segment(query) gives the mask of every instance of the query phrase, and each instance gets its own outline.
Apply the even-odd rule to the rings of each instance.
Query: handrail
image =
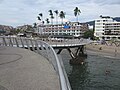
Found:
[[[44,41],[36,40],[32,39],[34,40],[28,38],[12,37],[0,36],[0,46],[8,46],[17,47],[26,48],[30,50],[34,50],[32,51],[36,52],[41,55],[48,59],[52,64],[59,76],[60,86],[61,86],[61,90],[71,90],[70,84],[69,83],[67,75],[66,77],[66,73],[65,71],[63,67],[62,69],[62,63],[61,65],[62,60],[61,63],[56,53],[52,47],[53,46],[51,46],[45,42]]]
[[[88,39],[84,39],[80,38],[82,39],[70,39],[63,41],[59,42],[61,41],[54,41],[50,40],[45,42],[49,43],[52,47],[56,47],[63,46],[63,47],[67,46],[65,47],[70,46],[74,46],[83,45],[90,44],[92,41]]]

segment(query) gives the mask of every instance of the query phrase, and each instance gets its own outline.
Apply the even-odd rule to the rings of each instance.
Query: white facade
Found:
[[[115,22],[110,22],[105,25],[104,36],[106,39],[107,40],[112,39],[112,38],[116,39],[120,41],[120,22],[117,22],[113,21]]]
[[[101,39],[104,35],[105,24],[111,22],[113,22],[113,19],[112,18],[107,16],[108,17],[103,17],[101,16],[100,18],[95,20],[95,27],[94,36],[99,37]]]
[[[111,17],[107,16],[100,16],[100,18],[95,20],[95,27],[94,36],[99,37],[99,39],[101,39],[105,38],[105,40],[109,40],[113,38],[119,39],[120,35],[116,34],[119,32],[120,32],[120,22],[114,21]]]
[[[37,32],[41,34],[50,35],[70,35],[78,37],[78,36],[82,36],[84,32],[88,30],[88,25],[86,24],[81,24],[78,22],[70,22],[66,24],[49,25],[41,25],[43,26],[39,25],[37,31]]]

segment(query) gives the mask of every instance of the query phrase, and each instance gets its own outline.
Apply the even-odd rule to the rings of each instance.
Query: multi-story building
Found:
[[[37,32],[41,34],[48,35],[54,35],[52,36],[57,35],[68,35],[69,36],[70,35],[78,37],[79,35],[79,37],[84,35],[83,34],[83,33],[88,30],[88,25],[84,23],[74,22],[69,22],[65,24],[50,25],[39,25],[37,29]]]
[[[106,40],[111,40],[113,38],[119,40],[120,40],[120,22],[114,21],[113,18],[112,18],[108,16],[103,16],[105,17],[101,16],[100,17],[100,18],[96,20],[95,21],[95,27],[94,36],[99,37],[99,39],[103,39],[104,38]]]

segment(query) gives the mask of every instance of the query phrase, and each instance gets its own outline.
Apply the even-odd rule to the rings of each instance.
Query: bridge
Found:
[[[75,59],[80,53],[83,54],[84,54],[85,45],[90,44],[92,41],[88,39],[84,39],[83,38],[79,39],[69,39],[61,41],[56,41],[58,40],[54,41],[50,41],[52,40],[47,41],[45,41],[55,49],[59,49],[58,50],[57,54],[60,54],[63,49],[69,50],[68,51],[69,53],[72,58]],[[72,52],[71,48],[77,48],[75,53]]]
[[[79,52],[84,53],[84,45],[91,43],[91,42],[92,41],[83,39],[77,40],[79,39],[74,39],[62,41],[48,41],[44,42],[46,41],[37,40],[29,38],[14,37],[10,37],[0,36],[0,46],[18,47],[28,49],[33,51],[43,56],[49,60],[53,65],[53,66],[57,73],[58,73],[61,87],[61,90],[71,90],[71,89],[68,78],[66,74],[62,60],[59,60],[57,54],[61,54],[60,53],[63,49],[67,49],[69,52],[72,58],[74,58],[76,57],[74,56],[79,54]],[[77,50],[75,55],[74,55],[71,49],[71,48],[75,48],[76,46]],[[54,50],[54,49],[58,49],[59,50],[56,55],[56,52]]]
[[[67,39],[60,41],[56,40],[52,41],[54,40],[48,40],[50,41],[46,40],[45,42],[48,43],[52,48],[57,49],[58,49],[57,55],[58,54],[60,54],[63,49],[67,49],[69,53],[72,58],[76,58],[76,55],[77,57],[80,53],[84,54],[84,46],[87,44],[91,43],[91,40],[87,39]],[[1,45],[10,46],[25,48],[36,52],[36,49],[43,50],[41,49],[46,49],[44,44],[42,44],[43,41],[42,41],[38,39],[34,40],[36,39],[27,38],[19,37],[1,37],[2,39],[1,44],[0,42]],[[75,53],[72,52],[71,48],[77,48]]]
[[[59,59],[54,50],[50,45],[43,41],[32,39],[24,38],[14,37],[10,37],[0,36],[0,46],[16,47],[24,48],[30,50],[31,50],[41,55],[47,59],[50,63],[52,63],[53,66],[55,70],[59,77],[60,86],[61,90],[71,90],[71,86],[70,86],[68,78],[66,73],[65,70],[62,60],[59,60]]]

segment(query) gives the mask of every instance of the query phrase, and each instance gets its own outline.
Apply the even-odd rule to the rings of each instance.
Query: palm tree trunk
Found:
[[[52,20],[52,26],[53,24],[53,18]]]
[[[53,24],[52,19],[51,17],[51,26]]]
[[[61,24],[63,24],[63,17],[61,20]]]
[[[78,14],[76,17],[76,21],[78,22]]]
[[[58,24],[58,15],[56,15],[56,24]]]

